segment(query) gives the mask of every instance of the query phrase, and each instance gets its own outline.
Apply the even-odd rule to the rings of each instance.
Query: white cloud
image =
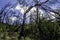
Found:
[[[36,11],[36,7],[34,7],[30,10],[33,12]]]
[[[15,9],[19,11],[20,13],[24,14],[24,13],[29,7],[28,6],[24,6],[24,7],[18,3]],[[29,11],[33,12],[36,11],[36,7],[34,7]],[[28,12],[28,15],[30,15],[30,12]]]
[[[20,10],[21,9],[21,5],[19,4],[18,3],[15,9]]]
[[[17,17],[10,17],[9,20],[14,21],[18,20],[17,19]]]
[[[39,9],[40,14],[43,14],[44,13],[43,10]]]
[[[24,10],[24,9],[21,9],[20,11],[23,15],[25,11]]]
[[[55,19],[55,15],[56,17],[55,13],[51,12],[50,11],[49,16],[51,19]]]
[[[21,6],[23,5],[17,4],[16,8],[14,8],[23,14],[24,14],[24,12],[29,8],[24,6],[25,7]]]

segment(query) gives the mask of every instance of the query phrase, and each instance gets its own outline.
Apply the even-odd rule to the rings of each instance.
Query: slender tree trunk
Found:
[[[23,38],[25,35],[24,28],[25,24],[26,14],[24,14],[23,17],[23,22],[21,26],[21,32],[19,34],[18,40],[20,40],[22,36]]]

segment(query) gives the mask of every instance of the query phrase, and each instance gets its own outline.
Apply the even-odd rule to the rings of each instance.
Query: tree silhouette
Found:
[[[55,17],[56,19],[59,19],[60,18],[60,13],[59,12],[46,5],[45,5],[46,3],[50,2],[52,5],[53,3],[52,4],[50,0],[47,0],[45,2],[41,2],[40,0],[38,1],[38,0],[33,0],[35,4],[35,5],[32,5],[28,7],[28,9],[24,12],[24,14],[23,14],[23,19],[21,19],[23,21],[22,24],[19,24],[19,21],[17,20],[18,22],[14,22],[16,24],[15,26],[11,25],[8,24],[9,20],[6,19],[6,22],[8,24],[10,30],[9,30],[10,32],[19,32],[18,40],[22,40],[22,38],[25,40],[26,37],[29,36],[31,39],[34,39],[34,40],[53,40],[55,37],[59,37],[57,33],[58,32],[58,28],[59,26],[58,25],[60,24],[58,22],[60,22],[60,21],[58,21],[55,23],[54,22],[51,22],[53,19],[47,20],[47,19],[45,19],[45,17],[43,17],[42,19],[40,19],[40,15],[41,13],[39,12],[39,9],[41,9],[45,11],[46,13],[49,13],[47,14],[49,16],[48,14],[49,14]],[[10,9],[14,7],[14,5],[7,10],[5,9],[10,6],[11,4],[8,3],[8,4],[5,5],[4,8],[2,8],[2,10],[0,11],[0,22],[3,22],[5,18],[5,16],[7,16],[7,14],[6,13],[8,13],[9,10]],[[29,17],[26,17],[29,12],[31,11],[32,8],[34,8],[34,7],[36,8],[36,11],[35,11],[36,15],[34,15],[34,13],[30,13]],[[27,4],[25,0],[18,0],[18,2],[24,6],[25,5],[27,6]],[[29,23],[28,24],[26,24],[26,20],[27,18],[30,18]],[[51,12],[57,15],[56,15],[52,15],[50,12]],[[32,17],[35,16],[35,19]],[[3,31],[6,33],[6,30]],[[57,0],[54,1],[59,2]],[[15,13],[15,12],[12,12],[12,13]],[[59,17],[56,17],[56,15]],[[11,14],[12,16],[13,14]],[[16,17],[18,17],[17,15]],[[47,17],[50,18],[50,17]],[[9,18],[7,17],[7,18]],[[35,21],[33,22],[33,21]],[[48,26],[50,26],[48,27]],[[55,30],[55,29],[57,29]],[[12,30],[14,30],[12,31]],[[50,31],[48,32],[48,31]],[[54,34],[56,34],[54,35]],[[4,36],[5,37],[5,35]],[[43,16],[43,15],[42,15]],[[13,26],[13,27],[12,27]],[[25,28],[26,27],[26,28]],[[53,28],[52,27],[53,27]],[[55,28],[55,29],[54,29]],[[57,31],[56,30],[57,30]],[[49,33],[50,32],[50,33]],[[57,36],[56,36],[57,35]],[[32,36],[32,37],[31,37]]]
[[[18,39],[20,40],[21,36],[26,36],[25,32],[24,31],[25,22],[26,18],[26,14],[34,7],[37,7],[37,11],[36,9],[37,13],[37,21],[36,19],[37,23],[35,24],[38,24],[38,7],[42,7],[43,10],[47,10],[48,12],[52,12],[60,16],[60,14],[51,8],[46,5],[43,4],[45,4],[50,1],[48,0],[47,0],[44,2],[40,3],[36,2],[38,0],[34,1],[37,3],[33,6],[30,6],[25,12],[23,17],[23,21],[21,29],[20,35]],[[40,27],[38,27],[41,34],[42,34],[42,31]],[[44,7],[42,6],[46,6],[46,8]],[[40,22],[39,21],[39,23],[40,23]]]

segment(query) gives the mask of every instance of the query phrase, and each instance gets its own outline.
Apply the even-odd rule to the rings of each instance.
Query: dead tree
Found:
[[[20,40],[21,36],[26,36],[25,32],[24,31],[25,22],[26,18],[26,14],[34,7],[37,7],[37,24],[38,22],[38,6],[41,7],[42,7],[42,9],[46,10],[50,12],[52,12],[59,15],[60,17],[60,14],[59,13],[55,11],[51,8],[45,5],[44,4],[50,1],[48,0],[46,0],[46,1],[38,4],[37,2],[34,6],[30,6],[25,12],[23,18],[23,22],[21,27],[21,31],[18,38]],[[38,27],[40,32],[42,32],[43,33],[41,29]],[[47,8],[44,7],[42,5],[46,6]],[[50,11],[50,9],[51,9],[51,10]]]

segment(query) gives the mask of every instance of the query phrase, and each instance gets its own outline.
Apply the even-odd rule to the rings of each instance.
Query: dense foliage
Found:
[[[50,0],[46,0],[45,2],[40,2],[41,1],[33,0],[33,2],[30,3],[30,2],[23,0],[20,1],[20,0],[18,0],[18,1],[20,5],[19,4],[17,9],[19,9],[19,13],[22,9],[21,10],[19,8],[20,8],[21,3],[24,6],[25,5],[30,7],[28,9],[25,9],[25,12],[23,13],[23,19],[22,19],[22,23],[20,23],[21,21],[20,21],[21,18],[20,17],[22,17],[22,16],[16,16],[12,14],[15,14],[16,12],[14,12],[13,7],[14,7],[14,5],[9,8],[10,5],[9,3],[7,5],[6,4],[4,8],[2,8],[1,12],[0,12],[0,40],[4,39],[4,40],[60,40],[60,13],[59,10],[56,11],[52,9],[52,8],[46,5],[45,5],[47,3],[49,6],[50,4],[54,4],[54,3],[59,2],[57,0],[53,0],[57,2],[52,2]],[[29,19],[30,22],[29,23],[25,23],[27,17],[26,17],[28,12],[30,12],[31,10],[34,7],[36,8],[36,11],[34,11],[34,13],[31,14],[31,15],[30,14],[28,18],[31,18]],[[47,17],[50,19],[48,20],[45,18],[46,16],[45,16],[43,14],[41,15],[41,12],[39,12],[40,9],[42,9],[42,12],[44,12],[44,14],[46,13]],[[11,21],[14,23],[12,25],[9,25],[9,22],[11,23]],[[52,18],[52,16],[54,16],[55,17],[55,19]],[[34,2],[35,4],[32,5],[31,3],[33,3]],[[10,16],[8,14],[12,13]],[[49,15],[48,14],[51,14],[49,18]],[[19,17],[19,19],[18,20],[16,20]],[[33,14],[36,13],[36,15]],[[16,25],[13,25],[15,23]],[[29,4],[31,4],[31,6]],[[8,10],[6,10],[8,8]],[[53,13],[51,14],[51,12]],[[17,14],[19,14],[18,12]],[[40,17],[42,17],[41,19]],[[51,19],[53,19],[52,21]],[[13,22],[14,20],[15,22]],[[43,16],[44,16],[44,19]],[[11,21],[8,20],[11,20]],[[48,3],[48,2],[50,2]],[[49,3],[51,3],[49,4]],[[40,7],[40,9],[39,8]],[[9,11],[9,10],[11,10]],[[43,10],[45,10],[43,11]],[[8,13],[6,14],[6,13]],[[47,14],[47,13],[49,13]],[[51,15],[53,15],[51,16]],[[34,17],[34,16],[36,16]],[[11,18],[13,18],[11,19]],[[28,2],[28,3],[27,2]],[[17,10],[16,10],[17,11]],[[22,11],[23,12],[23,11]],[[32,11],[33,12],[33,11]],[[54,14],[54,15],[53,14]],[[8,15],[8,16],[7,15]],[[41,15],[41,16],[40,16]],[[7,16],[7,17],[6,16]],[[9,17],[8,16],[9,16]],[[50,18],[51,17],[51,18]],[[15,18],[15,19],[14,19]],[[32,19],[33,19],[33,20]],[[59,19],[59,20],[58,20]],[[6,21],[5,21],[6,20]],[[18,21],[19,20],[19,21]],[[28,21],[28,20],[27,20]],[[55,21],[54,20],[55,20]],[[17,22],[16,21],[17,21]],[[34,22],[33,22],[34,21]],[[54,21],[54,22],[53,22]],[[3,23],[2,23],[3,22]]]
[[[60,40],[60,20],[55,22],[52,22],[48,20],[42,19],[42,20],[40,20],[40,22],[37,24],[35,22],[30,24],[27,24],[24,26],[24,30],[23,33],[24,33],[24,36],[21,38],[21,40],[25,39],[25,40],[40,40],[41,39],[41,40]],[[20,31],[20,28],[18,29],[18,31],[14,32],[18,27],[22,27],[17,25],[17,26],[12,26],[12,25],[4,24],[4,23],[0,23],[0,35],[2,34],[4,38],[2,38],[7,40],[8,39],[8,40],[18,40],[18,36]],[[10,36],[14,36],[14,37],[10,37]],[[13,35],[13,34],[16,34],[16,35]],[[6,36],[5,38],[4,35]],[[6,34],[8,34],[6,35]],[[4,34],[5,33],[5,34]],[[1,36],[0,37],[1,37]],[[17,37],[16,36],[17,36]],[[9,38],[8,38],[9,37]]]

